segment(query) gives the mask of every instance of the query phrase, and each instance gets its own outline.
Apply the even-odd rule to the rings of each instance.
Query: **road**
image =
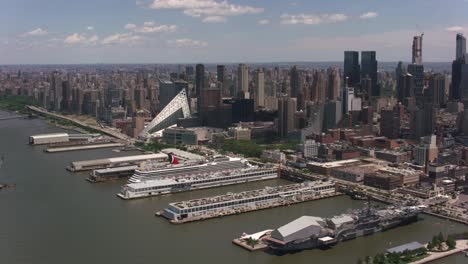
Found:
[[[93,129],[102,132],[102,133],[110,136],[124,141],[128,143],[134,143],[135,139],[128,137],[128,136],[113,129],[108,127],[105,127],[90,125],[75,119],[56,113],[50,112],[47,110],[43,108],[32,106],[27,106],[27,108],[33,111],[46,115],[56,118],[66,120],[74,123],[82,127]]]

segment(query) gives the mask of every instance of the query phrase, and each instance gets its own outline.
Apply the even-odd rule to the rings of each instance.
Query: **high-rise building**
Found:
[[[400,134],[400,128],[401,124],[400,115],[400,109],[401,105],[397,105],[399,106],[396,106],[392,109],[382,109],[381,111],[380,128],[380,135],[386,137],[390,139],[394,139],[399,138]]]
[[[434,74],[430,76],[429,83],[429,89],[426,90],[425,97],[429,99],[427,100],[433,103],[434,107],[439,108],[440,108],[441,105],[445,103],[445,90],[446,80],[445,75],[441,74]]]
[[[185,72],[187,76],[191,76],[195,73],[194,72],[193,66],[186,66],[185,68]]]
[[[217,80],[219,84],[223,85],[225,81],[226,72],[226,68],[225,65],[217,65]]]
[[[286,138],[289,132],[294,131],[294,117],[296,112],[297,106],[297,102],[296,98],[282,97],[278,99],[278,124],[277,122],[278,130],[278,135],[282,138]]]
[[[422,64],[422,48],[423,36],[424,34],[419,35],[421,36],[414,36],[413,40],[412,49],[412,63],[415,64]]]
[[[344,54],[344,79],[348,81],[345,85],[353,87],[359,84],[360,82],[360,73],[359,56],[359,52],[357,51],[345,51]]]
[[[468,108],[468,64],[462,64],[461,67],[461,76],[460,83],[461,97],[462,101],[464,104],[465,109]]]
[[[341,79],[337,68],[333,67],[332,67],[327,70],[328,76],[328,85],[327,98],[330,100],[336,100],[339,96],[340,98]]]
[[[374,51],[362,51],[361,54],[361,78],[363,78],[367,76],[371,79],[371,92],[370,96],[379,96],[380,91],[378,90],[377,81],[377,67],[376,52]]]
[[[262,68],[259,68],[255,73],[255,106],[256,108],[261,107],[262,109],[265,105],[265,88],[264,73]]]
[[[431,103],[426,103],[421,107],[412,112],[410,125],[413,133],[413,138],[418,139],[418,138],[430,135],[434,133],[436,116],[435,109]]]
[[[456,57],[452,64],[452,82],[450,92],[450,96],[452,100],[460,100],[462,97],[461,78],[462,80],[462,66],[468,62],[465,60],[466,48],[466,41],[465,37],[461,34],[457,34],[456,39]]]
[[[455,58],[456,60],[463,59],[466,53],[466,38],[460,33],[456,35],[456,56]]]
[[[414,94],[417,98],[418,97],[423,95],[424,85],[424,66],[421,64],[409,64],[407,67],[407,72],[413,76],[414,90]]]
[[[301,82],[300,78],[300,74],[297,68],[297,66],[293,66],[291,69],[290,74],[290,82],[291,88],[290,97],[297,98],[298,98],[299,94],[302,94]]]
[[[235,95],[234,96],[238,97],[240,93],[242,96],[240,97],[243,97],[247,99],[249,98],[249,70],[247,65],[245,64],[239,64],[238,68],[237,81],[237,90]]]
[[[196,89],[196,94],[197,98],[200,94],[200,91],[205,88],[205,68],[203,64],[197,64],[196,67],[195,85]]]

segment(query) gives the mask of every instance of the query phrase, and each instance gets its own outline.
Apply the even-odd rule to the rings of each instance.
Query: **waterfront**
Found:
[[[154,212],[163,209],[171,202],[260,188],[269,185],[276,185],[288,183],[282,180],[275,180],[183,193],[130,201],[123,201],[115,197],[124,181],[95,184],[86,182],[87,172],[73,174],[64,169],[71,161],[84,160],[114,156],[129,156],[132,152],[117,153],[107,149],[48,154],[43,152],[43,146],[27,146],[28,137],[33,134],[60,132],[65,130],[49,126],[39,119],[29,120],[19,119],[0,121],[0,155],[5,154],[5,164],[0,170],[0,182],[17,184],[17,188],[0,191],[0,249],[1,263],[15,264],[20,263],[182,263],[194,262],[219,263],[355,263],[358,258],[379,253],[390,247],[416,240],[424,242],[440,231],[457,232],[466,230],[466,226],[426,215],[421,216],[423,220],[408,226],[342,243],[330,250],[311,250],[279,257],[260,252],[250,253],[231,244],[232,239],[238,237],[244,232],[251,233],[270,228],[275,228],[305,214],[320,216],[332,216],[363,205],[363,201],[354,201],[344,196],[312,202],[181,225],[172,225],[163,219],[154,216]],[[468,260],[460,254],[433,263],[459,264]],[[0,111],[0,117],[6,115]]]

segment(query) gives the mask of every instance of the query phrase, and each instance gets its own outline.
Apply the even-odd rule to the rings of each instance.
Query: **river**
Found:
[[[5,161],[0,171],[0,183],[15,183],[17,188],[0,190],[0,263],[12,264],[27,263],[61,264],[106,263],[221,263],[225,264],[252,263],[296,263],[356,263],[358,258],[379,253],[390,247],[413,241],[425,242],[440,231],[455,232],[466,230],[466,226],[425,215],[416,223],[388,231],[342,243],[329,250],[309,250],[294,254],[275,256],[260,252],[250,253],[232,244],[231,240],[245,232],[249,233],[280,226],[302,215],[329,216],[341,213],[351,208],[363,207],[363,202],[352,200],[345,196],[255,212],[181,225],[173,225],[164,219],[153,216],[155,212],[164,208],[171,202],[287,183],[283,180],[273,180],[164,196],[125,202],[115,196],[123,182],[92,184],[85,181],[86,173],[70,173],[64,169],[72,161],[136,154],[131,152],[118,153],[107,149],[49,154],[42,151],[44,146],[28,146],[28,137],[34,134],[58,132],[65,130],[50,126],[40,119],[17,119],[0,121],[0,155],[5,155]],[[435,263],[457,264],[467,263],[467,259],[460,254]],[[0,112],[0,117],[7,116],[6,112]]]

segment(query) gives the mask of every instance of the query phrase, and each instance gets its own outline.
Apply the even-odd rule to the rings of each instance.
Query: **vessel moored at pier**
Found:
[[[313,182],[308,182],[272,187],[266,187],[261,189],[236,193],[229,193],[225,195],[204,198],[172,203],[170,203],[168,207],[158,214],[163,216],[168,219],[173,223],[182,223],[235,214],[287,205],[330,197],[338,195],[336,191],[335,183],[331,181],[317,181]]]
[[[276,168],[272,167],[259,167],[249,165],[249,167],[224,170],[219,170],[215,172],[208,172],[192,174],[189,171],[185,173],[185,176],[175,176],[161,177],[157,179],[145,181],[137,183],[130,183],[123,186],[121,192],[117,195],[123,199],[132,199],[171,193],[189,191],[193,190],[243,183],[253,181],[257,181],[278,178],[278,172]]]

